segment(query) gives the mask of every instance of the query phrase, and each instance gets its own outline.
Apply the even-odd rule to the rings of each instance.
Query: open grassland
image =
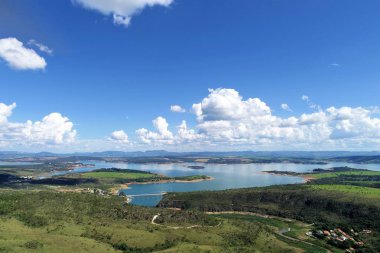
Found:
[[[26,191],[0,191],[0,252],[44,252],[48,253],[69,252],[141,252],[275,252],[303,252],[303,248],[281,240],[273,230],[262,222],[233,219],[226,217],[214,217],[195,211],[178,211],[163,209],[138,207],[125,205],[123,198],[79,193],[62,193]],[[174,225],[182,227],[197,225],[198,227],[190,229],[171,229],[165,225]],[[159,213],[160,217],[155,221],[166,226],[158,226],[151,223],[153,217]]]
[[[307,186],[314,190],[320,191],[337,192],[342,193],[350,196],[345,196],[346,198],[348,197],[357,198],[361,198],[364,200],[372,200],[370,199],[376,200],[376,204],[380,204],[380,189],[376,188],[358,186],[348,185],[318,185],[315,184]]]
[[[92,252],[96,253],[109,252],[118,252],[109,245],[87,238],[80,237],[81,233],[83,233],[83,229],[79,226],[74,224],[59,224],[47,227],[37,228],[27,226],[18,220],[16,219],[12,219],[0,218],[0,252],[63,252],[64,250],[67,252]]]
[[[149,182],[149,180],[155,182],[160,180],[165,181],[189,181],[206,180],[211,178],[204,175],[197,175],[174,177],[169,177],[162,175],[141,171],[141,172],[132,170],[114,169],[101,169],[96,171],[77,174],[70,175],[75,178],[103,179],[105,180],[109,179],[116,180],[119,182],[123,180],[128,180],[128,182],[134,181],[139,182]]]
[[[380,172],[375,171],[359,170],[352,170],[348,171],[330,172],[326,172],[314,173],[307,176],[313,178],[311,183],[315,185],[324,185],[325,189],[330,189],[334,188],[337,190],[346,190],[347,186],[355,186],[357,187],[352,187],[351,192],[368,192],[368,196],[372,196],[372,193],[378,193],[380,188]],[[357,188],[361,186],[371,188],[376,188],[372,192],[370,189],[362,188],[364,189]],[[340,187],[336,187],[336,185],[343,185]],[[327,187],[330,185],[335,187]]]
[[[380,176],[380,172],[376,171],[348,171],[346,172],[333,172],[317,173],[303,174],[316,179],[328,178],[337,177],[338,177],[342,175],[351,176]]]

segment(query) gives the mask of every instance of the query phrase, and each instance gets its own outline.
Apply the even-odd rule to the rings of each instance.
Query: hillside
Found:
[[[79,193],[62,193],[27,191],[1,191],[0,206],[0,252],[44,252],[48,253],[81,252],[101,253],[106,252],[198,252],[272,252],[276,253],[285,252],[300,252],[304,249],[312,249],[310,245],[299,242],[288,241],[280,236],[269,226],[261,222],[253,221],[248,222],[220,217],[213,217],[197,211],[179,211],[131,206],[126,205],[123,198]],[[318,247],[312,252],[326,252]],[[160,218],[155,218],[158,213]]]
[[[164,207],[179,208],[183,210],[197,210],[207,212],[223,212],[230,211],[258,213],[266,214],[296,219],[309,223],[313,223],[318,227],[330,227],[328,228],[341,227],[348,231],[352,230],[359,231],[370,229],[374,231],[373,237],[367,238],[366,242],[368,247],[368,252],[377,252],[376,249],[380,249],[380,204],[380,189],[374,188],[348,185],[316,184],[307,184],[309,185],[276,186],[261,188],[253,188],[219,191],[180,193],[172,193],[165,196],[163,200],[159,203],[159,207]]]

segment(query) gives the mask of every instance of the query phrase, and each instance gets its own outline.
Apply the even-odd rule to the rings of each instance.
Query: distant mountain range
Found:
[[[25,157],[62,157],[75,156],[98,157],[124,157],[128,158],[139,157],[209,157],[226,157],[230,156],[239,157],[259,158],[263,157],[268,158],[268,157],[279,158],[299,158],[322,159],[337,159],[340,157],[349,157],[355,161],[359,157],[365,158],[369,156],[380,156],[380,152],[378,151],[367,152],[363,151],[361,152],[339,151],[239,151],[217,152],[173,152],[162,150],[152,150],[150,151],[137,151],[131,152],[115,151],[93,152],[81,152],[61,154],[59,153],[44,152],[34,153],[10,151],[0,151],[0,159],[5,159]]]

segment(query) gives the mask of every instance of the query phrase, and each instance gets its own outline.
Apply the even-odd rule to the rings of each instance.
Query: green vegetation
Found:
[[[358,170],[360,171],[356,171],[338,172],[333,172],[317,173],[305,174],[303,175],[308,175],[316,179],[329,178],[334,177],[338,177],[342,175],[353,176],[380,176],[380,172],[374,171],[368,171]]]
[[[303,247],[284,242],[271,228],[260,222],[209,216],[197,211],[177,211],[165,209],[148,208],[125,205],[121,197],[99,196],[91,194],[71,193],[57,193],[41,191],[0,191],[0,252],[47,252],[51,253],[62,252],[176,252],[279,252],[299,252]],[[164,225],[186,226],[193,225],[200,226],[192,229],[172,229],[151,224],[152,217],[158,213],[162,215],[155,221]]]
[[[259,213],[291,218],[313,224],[320,228],[332,228],[339,227],[348,231],[352,229],[358,232],[368,228],[374,232],[369,236],[363,237],[365,245],[360,252],[377,252],[376,249],[380,248],[380,193],[380,189],[377,184],[380,180],[380,172],[376,172],[364,170],[358,170],[346,167],[339,167],[326,170],[316,169],[312,173],[302,174],[291,172],[276,172],[270,171],[270,173],[312,177],[316,179],[304,185],[291,185],[256,188],[239,189],[219,191],[180,193],[173,193],[166,195],[159,205],[161,207],[173,207],[185,210],[197,210],[211,212],[244,212]],[[282,222],[265,220],[266,225],[278,227],[286,227]],[[264,218],[256,217],[248,219],[258,221]],[[241,219],[247,219],[247,217],[237,217]],[[292,231],[298,231],[293,226]]]
[[[188,182],[192,181],[203,180],[207,180],[212,179],[208,176],[202,175],[194,175],[192,176],[188,176],[176,177],[172,178],[177,181],[190,181]]]
[[[300,176],[305,177],[308,179],[312,179],[311,184],[322,185],[342,185],[361,186],[375,188],[380,188],[380,171],[373,171],[362,169],[356,169],[348,167],[335,167],[328,169],[314,169],[312,173],[300,173],[288,171],[265,171],[268,173],[281,175]]]
[[[340,192],[347,196],[344,197],[347,198],[362,198],[366,199],[363,201],[368,201],[371,199],[373,199],[377,201],[380,201],[380,189],[376,188],[347,185],[318,185],[315,184],[307,186],[314,190],[316,190],[329,191],[334,193],[336,192]]]
[[[332,158],[328,159],[328,161],[341,162],[355,163],[360,164],[360,163],[365,164],[371,164],[380,163],[380,156],[378,155],[368,155],[364,156],[348,156]]]
[[[184,210],[196,210],[213,212],[234,211],[259,213],[291,218],[314,224],[318,226],[335,227],[340,227],[348,230],[353,228],[356,232],[365,229],[369,229],[373,230],[372,236],[366,240],[366,244],[368,248],[368,252],[376,252],[376,249],[380,248],[379,241],[372,238],[380,238],[380,193],[379,189],[365,187],[341,185],[318,185],[313,183],[304,185],[274,186],[270,187],[228,190],[222,191],[197,192],[185,193],[173,193],[166,195],[159,205],[161,207],[171,207],[180,208]]]
[[[90,172],[38,179],[28,177],[28,175],[39,175],[51,172],[52,167],[64,170],[76,164],[70,163],[69,165],[43,164],[40,169],[35,165],[19,169],[0,167],[0,252],[161,252],[326,252],[326,248],[333,252],[343,252],[327,243],[327,241],[305,236],[306,232],[336,228],[340,228],[345,231],[356,231],[371,230],[371,233],[360,233],[356,236],[366,244],[358,248],[356,252],[377,252],[380,247],[380,172],[361,170],[345,167],[333,168],[328,170],[316,169],[312,173],[302,174],[291,172],[269,172],[271,173],[313,177],[307,184],[201,192],[181,193],[173,193],[166,195],[157,208],[150,208],[131,206],[125,203],[125,198],[108,195],[99,189],[108,191],[123,184],[177,181],[186,181],[209,180],[208,176],[200,175],[181,177],[168,177],[144,171],[114,169],[101,169]],[[98,189],[90,192],[97,194],[79,192],[55,192],[51,189],[68,191],[87,188]],[[222,161],[234,162],[233,158],[212,158]],[[328,243],[345,248],[346,244],[338,245],[335,240]],[[182,211],[167,209],[168,207],[182,209]],[[215,213],[207,216],[205,211]],[[211,159],[206,162],[216,162]]]
[[[276,233],[276,238],[286,243],[309,252],[317,253],[326,252],[326,248],[332,249],[334,248],[329,246],[325,243],[321,243],[317,240],[315,240],[305,237],[305,233],[309,231],[310,226],[306,224],[293,220],[286,219],[277,217],[265,217],[254,214],[249,215],[245,214],[217,214],[212,216],[216,217],[231,220],[236,220],[246,222],[256,223],[260,223],[269,227]]]
[[[149,178],[156,177],[155,175],[143,173],[133,173],[117,172],[90,172],[82,174],[82,177],[87,178],[102,178],[119,179],[123,179],[134,180],[144,178]]]
[[[53,172],[62,171],[67,171],[73,168],[84,166],[92,166],[86,163],[86,165],[80,162],[72,162],[68,163],[64,162],[47,162],[45,163],[38,163],[26,165],[0,165],[0,174],[10,174],[21,177],[24,176],[33,176],[31,177],[45,176]]]
[[[206,180],[210,178],[210,177],[203,175],[196,175],[176,177],[169,177],[162,175],[155,174],[148,172],[134,170],[120,169],[113,168],[109,169],[101,169],[89,172],[77,174],[71,174],[70,177],[75,178],[88,178],[104,180],[110,179],[115,180],[120,183],[121,182],[125,183],[132,182],[167,181],[187,181],[202,180]]]
[[[370,196],[374,195],[374,197],[379,194],[380,186],[380,172],[377,171],[361,170],[344,167],[342,168],[333,168],[329,170],[318,170],[318,173],[304,174],[314,179],[311,183],[317,185],[324,185],[325,189],[341,190],[347,192],[351,192],[353,191],[360,192],[363,194],[367,194]],[[376,189],[367,189],[369,188],[378,188]],[[367,188],[358,187],[363,186]]]

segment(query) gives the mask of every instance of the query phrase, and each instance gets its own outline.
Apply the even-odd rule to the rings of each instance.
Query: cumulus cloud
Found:
[[[40,121],[33,122],[29,120],[23,123],[9,121],[9,117],[11,116],[13,110],[16,106],[15,103],[8,105],[0,103],[0,144],[10,146],[50,145],[57,145],[71,143],[75,141],[76,131],[72,122],[68,118],[63,116],[59,113],[52,113],[46,116]]]
[[[43,44],[38,42],[35,40],[29,40],[28,45],[32,45],[37,47],[40,51],[45,53],[49,55],[52,55],[53,54],[53,50],[51,49],[47,46]]]
[[[110,140],[117,143],[122,144],[128,144],[129,142],[129,138],[127,134],[122,130],[117,130],[119,131],[114,131],[109,138],[109,140]]]
[[[11,116],[13,110],[16,106],[16,103],[12,103],[11,105],[7,105],[2,103],[0,103],[0,125],[6,123],[9,116]]]
[[[195,104],[200,131],[210,138],[220,141],[233,142],[245,142],[254,144],[265,143],[271,143],[274,145],[277,143],[290,144],[305,143],[303,144],[330,143],[337,139],[356,139],[358,144],[363,141],[369,142],[374,137],[379,138],[380,128],[379,119],[372,116],[377,111],[360,107],[355,108],[347,107],[337,108],[333,107],[323,110],[318,106],[318,112],[307,114],[303,114],[298,117],[283,118],[273,115],[269,107],[258,98],[244,100],[237,92],[226,89],[219,89],[215,90],[211,90],[209,96],[203,100],[200,104]],[[304,95],[303,100],[310,102],[309,96]],[[231,111],[237,111],[236,115],[231,115]],[[212,104],[208,101],[214,101]]]
[[[150,131],[144,128],[138,129],[136,132],[137,135],[142,142],[148,144],[182,144],[186,143],[197,142],[203,138],[202,134],[197,133],[194,129],[189,129],[187,125],[186,121],[183,120],[179,126],[177,126],[177,132],[174,134],[168,129],[169,125],[166,119],[162,117],[158,117],[152,121],[154,127],[156,131]]]
[[[171,113],[172,112],[181,113],[183,113],[187,111],[180,106],[178,105],[172,105],[170,108]]]
[[[356,107],[330,107],[324,110],[319,107],[317,111],[312,113],[305,113],[298,116],[280,117],[273,114],[271,109],[265,102],[258,98],[252,98],[244,99],[235,89],[209,89],[209,94],[198,103],[193,104],[193,113],[195,114],[197,123],[194,129],[189,129],[185,120],[178,127],[175,133],[170,132],[166,119],[159,117],[152,122],[157,131],[150,131],[144,128],[137,130],[136,132],[141,141],[145,143],[161,145],[165,144],[182,145],[188,143],[192,143],[202,147],[206,145],[216,145],[226,147],[237,146],[276,149],[295,149],[299,148],[318,149],[335,149],[341,147],[353,149],[374,147],[378,149],[380,141],[380,118],[376,117],[378,113],[377,107],[370,108]],[[309,96],[304,95],[303,100],[310,102]]]
[[[292,110],[288,104],[284,103],[280,105],[282,106],[281,107],[283,110],[291,112]]]
[[[147,7],[152,7],[156,5],[167,7],[175,0],[105,0],[71,0],[75,3],[77,3],[88,9],[95,10],[105,15],[112,15],[114,23],[119,25],[128,26],[130,23],[132,16],[140,12]]]
[[[189,129],[185,120],[184,119],[178,127],[177,126],[178,130],[177,134],[175,138],[175,139],[177,143],[182,143],[198,141],[203,139],[205,137],[201,136],[203,135],[198,133],[193,129]]]
[[[152,121],[154,127],[156,131],[155,132],[147,130],[148,129],[142,128],[137,130],[136,133],[142,142],[146,143],[152,143],[152,142],[156,143],[169,144],[174,143],[173,140],[173,135],[168,129],[169,124],[167,123],[166,119],[160,116],[158,117]]]
[[[210,93],[208,97],[203,99],[201,103],[195,104],[193,106],[193,110],[200,121],[206,120],[206,121],[229,120],[237,120],[245,118],[248,115],[256,116],[260,116],[265,115],[270,113],[270,108],[263,102],[258,98],[250,98],[246,101],[242,101],[241,97],[237,91],[233,89],[219,89],[215,90],[211,89],[209,91]]]
[[[23,45],[23,43],[15,38],[4,38],[0,40],[0,58],[7,62],[9,66],[15,69],[24,70],[31,70],[44,69],[47,64],[44,58],[38,55],[33,49],[27,48]]]

